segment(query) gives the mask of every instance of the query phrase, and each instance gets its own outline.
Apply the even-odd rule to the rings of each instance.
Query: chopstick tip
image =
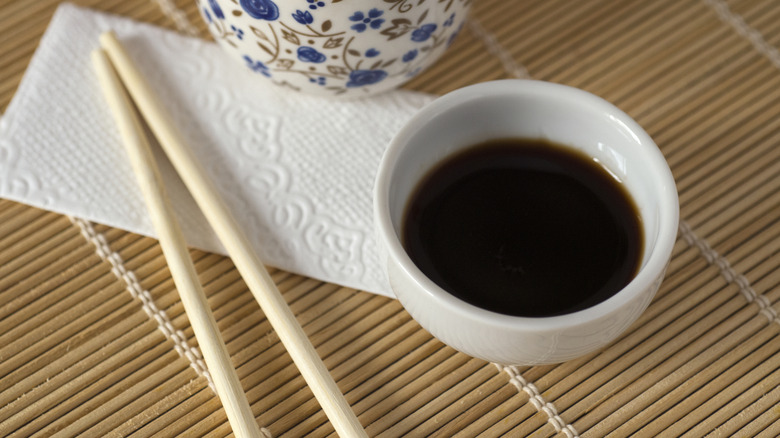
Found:
[[[99,36],[99,40],[100,44],[103,48],[108,48],[111,44],[117,40],[116,34],[113,30],[109,30],[104,32]]]

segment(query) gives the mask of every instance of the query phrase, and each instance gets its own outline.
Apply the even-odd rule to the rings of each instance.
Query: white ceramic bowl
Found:
[[[471,0],[364,0],[359,2],[328,0],[198,0],[200,11],[216,41],[227,51],[261,78],[292,89],[318,95],[352,97],[366,96],[399,86],[433,63],[450,45],[460,29],[467,14]]]
[[[677,192],[672,174],[660,151],[645,131],[625,113],[603,99],[578,89],[541,81],[503,80],[470,86],[441,97],[417,113],[391,142],[380,165],[374,192],[375,227],[391,287],[402,304],[423,327],[445,343],[469,355],[503,364],[539,364],[566,361],[603,347],[626,330],[649,304],[661,283],[676,238],[679,212]],[[435,164],[459,150],[488,140],[509,137],[546,139],[581,150],[601,163],[623,183],[635,200],[642,219],[645,245],[639,272],[627,286],[610,298],[590,308],[559,316],[534,318],[503,315],[479,308],[458,299],[429,280],[413,263],[402,247],[400,237],[402,217],[408,198],[422,176]]]

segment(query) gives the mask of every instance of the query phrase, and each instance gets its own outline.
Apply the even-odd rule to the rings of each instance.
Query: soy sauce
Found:
[[[641,218],[633,200],[621,183],[599,164],[583,153],[542,140],[504,139],[477,145],[446,159],[426,175],[415,190],[406,208],[402,233],[404,247],[418,268],[433,281],[452,295],[481,308],[508,315],[535,317],[560,315],[584,309],[606,300],[627,285],[639,270],[643,248]]]

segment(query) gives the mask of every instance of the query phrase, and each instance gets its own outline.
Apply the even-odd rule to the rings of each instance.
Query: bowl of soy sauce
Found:
[[[648,305],[661,283],[676,236],[679,208],[674,179],[658,147],[641,127],[617,107],[594,95],[572,87],[539,81],[505,80],[473,85],[443,96],[421,110],[393,139],[380,164],[374,191],[375,226],[391,289],[415,320],[440,340],[469,355],[504,364],[536,364],[562,362],[603,347],[626,329]]]

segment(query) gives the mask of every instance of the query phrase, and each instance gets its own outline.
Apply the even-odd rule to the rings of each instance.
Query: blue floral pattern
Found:
[[[326,61],[327,57],[315,49],[311,47],[307,46],[300,46],[297,51],[297,55],[298,59],[304,62],[315,63],[321,63]]]
[[[216,40],[230,51],[239,55],[247,68],[273,80],[277,84],[299,90],[303,89],[320,94],[341,95],[365,95],[396,86],[423,71],[453,40],[462,26],[470,0],[385,0],[360,9],[360,3],[321,0],[220,0],[198,0],[200,12]]]
[[[313,78],[315,77],[309,78],[309,82],[314,83],[318,84],[316,85],[325,86],[326,84],[326,79],[324,76],[320,76],[316,78]]]
[[[305,25],[312,24],[314,20],[312,14],[308,11],[295,10],[297,11],[291,15],[298,23]]]
[[[231,29],[239,40],[243,40],[244,33],[242,29],[235,27],[237,26],[231,25]]]
[[[379,29],[385,20],[380,18],[384,12],[376,8],[372,8],[366,15],[361,11],[356,11],[353,15],[349,17],[349,21],[358,22],[350,27],[357,32],[363,32],[369,27],[373,29]]]
[[[309,9],[314,10],[318,9],[316,8],[321,8],[325,6],[325,4],[323,1],[313,0],[306,0],[309,4]]]
[[[213,11],[215,16],[219,19],[224,19],[225,17],[223,12],[216,0],[209,0],[209,5],[212,10]]]
[[[279,18],[279,11],[277,6],[272,0],[240,0],[240,5],[247,14],[253,18],[262,20],[273,21]]]
[[[382,70],[354,70],[349,75],[349,80],[345,86],[349,88],[375,84],[385,79],[388,75],[386,71]]]
[[[247,55],[244,55],[243,58],[246,62],[249,68],[253,71],[261,74],[267,77],[272,77],[268,67],[264,63],[260,61],[253,61],[252,58]]]
[[[443,27],[449,27],[453,24],[455,17],[455,13],[452,13],[448,19],[443,23]]]
[[[411,36],[411,40],[417,42],[422,42],[427,41],[436,30],[438,25],[429,23],[424,25],[417,29],[413,31]]]

